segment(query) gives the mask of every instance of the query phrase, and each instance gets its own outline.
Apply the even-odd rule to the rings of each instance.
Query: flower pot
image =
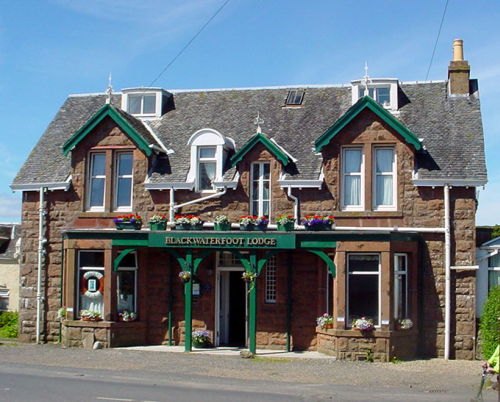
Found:
[[[229,222],[216,223],[215,221],[214,226],[214,230],[219,231],[230,231],[231,229],[231,223]]]
[[[329,329],[333,328],[333,323],[328,323],[330,324],[326,324],[321,327],[324,329]]]
[[[203,228],[203,223],[198,223],[200,224],[192,225],[191,226],[191,230],[202,230]]]
[[[149,224],[150,228],[150,230],[154,231],[155,230],[166,230],[166,222],[160,222],[158,223],[151,223]]]
[[[335,226],[335,224],[331,224],[323,223],[321,224],[309,225],[305,225],[305,229],[307,230],[314,231],[326,231],[333,230]]]
[[[175,229],[178,230],[192,230],[192,225],[190,224],[176,224]]]
[[[278,222],[277,229],[279,231],[287,231],[285,232],[293,231],[294,229],[294,222],[288,222],[284,224],[279,224]]]
[[[206,342],[200,342],[193,339],[193,346],[197,348],[208,348],[210,345],[210,343],[205,341]]]
[[[268,226],[268,224],[261,224],[257,225],[254,225],[254,229],[252,230],[257,231],[266,231]]]
[[[243,231],[251,231],[255,230],[255,224],[250,224],[244,225],[240,224],[240,230]]]
[[[94,318],[88,317],[81,317],[82,321],[86,321],[95,322],[100,321],[103,319],[99,317]]]
[[[140,230],[142,226],[142,223],[138,222],[117,222],[115,223],[117,231],[118,230]]]

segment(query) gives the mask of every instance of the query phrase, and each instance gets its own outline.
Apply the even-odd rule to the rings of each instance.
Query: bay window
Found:
[[[347,324],[350,326],[353,320],[364,317],[373,320],[374,325],[380,325],[381,298],[380,295],[380,258],[379,254],[373,254],[358,253],[347,255],[347,309]]]
[[[407,254],[398,253],[394,255],[394,319],[404,319],[409,317],[408,312],[408,258]]]
[[[373,208],[376,210],[387,210],[396,208],[395,197],[395,175],[395,167],[394,148],[387,148],[375,148],[374,151],[373,163],[374,167],[373,172],[374,176],[373,181]]]
[[[342,209],[347,210],[360,210],[364,209],[364,195],[363,189],[364,185],[363,174],[364,169],[362,147],[357,148],[344,148],[342,154]]]
[[[270,162],[254,162],[251,167],[251,209],[250,213],[253,215],[262,216],[269,216],[270,212]]]
[[[77,311],[88,310],[98,313],[103,317],[104,311],[104,299],[103,295],[104,291],[104,252],[101,250],[97,251],[93,250],[87,251],[78,251],[78,290]]]

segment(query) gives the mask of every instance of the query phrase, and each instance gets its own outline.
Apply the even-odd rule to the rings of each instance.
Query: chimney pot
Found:
[[[453,42],[453,61],[462,61],[464,60],[463,49],[463,40],[459,39],[455,39]]]

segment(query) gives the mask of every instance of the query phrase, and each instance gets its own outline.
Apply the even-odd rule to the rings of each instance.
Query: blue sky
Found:
[[[12,194],[8,185],[69,93],[104,92],[111,71],[114,89],[149,85],[223,2],[223,0],[44,0],[0,0],[0,98],[2,102],[0,117],[3,124],[0,130],[0,222],[20,221],[20,194]],[[166,89],[215,88],[303,84],[334,84],[347,83],[362,76],[364,63],[368,61],[370,77],[394,77],[404,81],[425,80],[444,6],[445,0],[400,1],[394,0],[343,2],[327,0],[232,0],[183,54],[155,84]],[[452,55],[452,39],[464,39],[465,58],[470,62],[472,78],[478,78],[486,143],[489,182],[485,190],[481,188],[477,224],[500,224],[500,167],[495,161],[500,159],[500,28],[500,3],[496,1],[449,0],[448,9],[428,79],[441,80],[447,78],[447,67]]]

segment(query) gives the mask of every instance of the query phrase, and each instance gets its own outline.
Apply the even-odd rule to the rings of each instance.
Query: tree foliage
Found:
[[[496,286],[490,290],[488,297],[485,303],[480,323],[480,327],[482,343],[481,345],[483,356],[487,359],[492,355],[496,347],[499,343],[499,337],[500,323],[498,319],[500,316],[500,286]]]
[[[492,239],[500,236],[500,225],[495,225],[493,228],[491,236]]]
[[[0,338],[16,338],[18,333],[18,312],[10,312],[6,311],[0,313]]]

